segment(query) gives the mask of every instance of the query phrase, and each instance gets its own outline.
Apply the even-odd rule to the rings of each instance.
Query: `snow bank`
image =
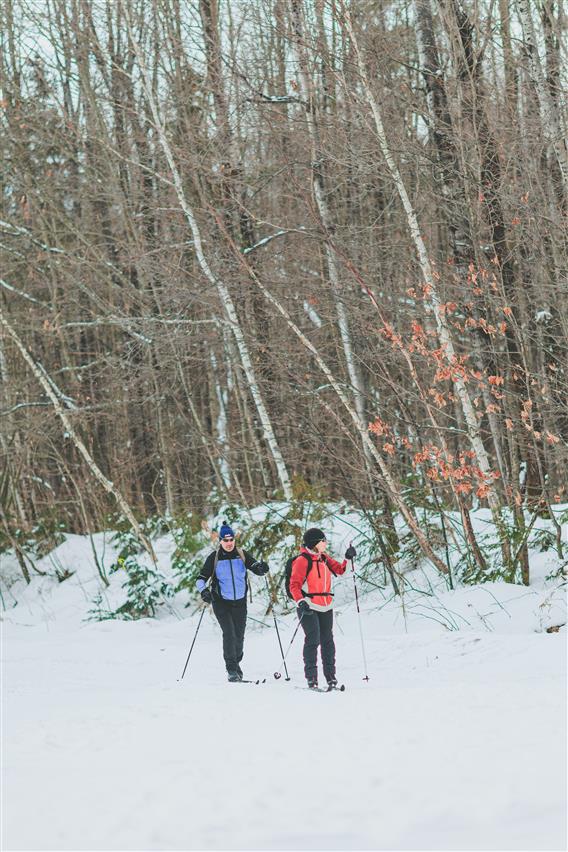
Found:
[[[263,684],[227,684],[222,661],[220,629],[208,610],[184,680],[179,679],[200,615],[183,591],[154,620],[86,622],[95,596],[104,590],[88,538],[68,536],[38,567],[50,573],[25,587],[14,559],[3,557],[3,662],[4,766],[2,848],[9,850],[251,850],[564,849],[566,845],[566,632],[545,632],[565,621],[566,599],[559,581],[546,578],[558,568],[552,551],[532,554],[533,580],[529,588],[498,582],[449,590],[444,580],[425,568],[406,571],[403,599],[394,597],[379,568],[359,585],[369,682],[363,682],[364,670],[352,577],[337,581],[336,635],[338,674],[348,687],[344,693],[314,694],[304,690],[299,636],[287,657],[291,681],[273,679],[280,657],[272,619],[264,614],[263,581],[252,577],[254,592],[245,644],[244,675],[265,680]],[[361,520],[347,513],[334,523],[331,534],[334,551],[340,553]],[[100,564],[107,570],[117,555],[108,533],[92,537]],[[161,571],[171,571],[172,539],[168,535],[155,541]],[[288,648],[296,623],[294,612],[277,611],[284,648]],[[120,571],[105,592],[110,606],[122,598]]]

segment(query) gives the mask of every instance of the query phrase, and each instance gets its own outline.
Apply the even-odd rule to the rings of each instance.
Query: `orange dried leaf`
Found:
[[[456,492],[459,493],[467,494],[471,492],[472,488],[471,484],[467,482],[459,482],[455,487]]]
[[[389,426],[378,416],[373,422],[369,424],[368,429],[373,433],[379,436],[387,434],[389,430]]]

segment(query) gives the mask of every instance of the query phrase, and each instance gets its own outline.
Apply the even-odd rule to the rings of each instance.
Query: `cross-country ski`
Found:
[[[313,692],[327,693],[335,691],[339,691],[341,692],[345,691],[345,684],[340,686],[329,686],[325,687],[313,686],[299,686],[294,688]]]

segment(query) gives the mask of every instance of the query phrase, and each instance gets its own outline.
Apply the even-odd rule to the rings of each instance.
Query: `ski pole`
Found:
[[[190,649],[188,655],[180,680],[184,677],[189,661],[196,640],[200,627],[204,614],[206,610],[206,607],[203,607],[199,621],[197,627]]]
[[[290,642],[287,650],[283,657],[282,663],[278,671],[274,672],[274,679],[281,679],[281,670],[283,665],[286,666],[285,660],[288,655],[297,633],[303,618],[303,614],[302,614],[295,629],[294,633]],[[290,680],[289,675],[284,679]]]
[[[272,606],[272,612],[274,621],[274,625],[276,629],[280,651],[286,675],[286,680],[289,681],[290,679],[288,671],[286,666],[284,654],[280,635],[278,626],[277,621],[274,610],[274,606]],[[268,580],[265,574],[265,582],[268,594],[270,599],[270,590],[268,584]]]
[[[369,678],[367,670],[367,666],[364,642],[361,619],[361,614],[359,604],[358,591],[355,577],[354,556],[351,556],[351,563],[355,595],[356,605],[358,616],[358,620],[361,644],[364,668],[365,675],[362,680],[369,682]],[[350,547],[354,550],[352,542],[350,542]]]

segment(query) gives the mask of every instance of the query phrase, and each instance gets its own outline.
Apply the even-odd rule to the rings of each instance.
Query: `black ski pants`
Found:
[[[243,656],[243,648],[247,614],[247,607],[246,598],[235,602],[229,602],[215,596],[212,603],[213,610],[222,630],[223,638],[223,654],[226,667],[228,673],[237,672],[239,664]]]
[[[300,621],[305,634],[303,653],[305,675],[306,679],[317,679],[317,650],[320,645],[324,678],[328,681],[335,679],[335,647],[333,635],[333,610],[331,609],[323,612],[314,610],[305,613]]]

